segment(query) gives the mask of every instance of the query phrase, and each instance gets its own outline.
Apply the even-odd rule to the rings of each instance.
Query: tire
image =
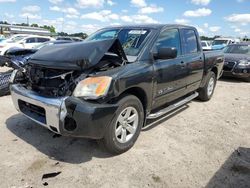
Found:
[[[216,77],[215,73],[211,71],[211,72],[208,73],[208,78],[204,87],[199,89],[199,94],[198,99],[200,99],[202,101],[208,101],[212,98],[216,84]]]
[[[5,73],[0,73],[0,96],[8,95],[10,93],[9,88],[9,80],[11,76],[12,72],[12,69],[11,71],[3,72]]]
[[[132,95],[127,95],[122,98],[118,103],[119,106],[116,112],[114,117],[109,125],[108,125],[103,139],[99,140],[100,145],[106,150],[111,153],[116,154],[120,154],[127,151],[128,150],[133,146],[137,139],[140,133],[144,120],[144,110],[142,104],[138,98]],[[119,122],[123,122],[122,124]]]

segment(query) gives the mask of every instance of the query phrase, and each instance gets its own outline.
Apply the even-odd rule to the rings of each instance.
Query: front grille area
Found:
[[[46,116],[45,109],[41,107],[29,103],[21,100],[18,100],[19,110],[20,108],[21,112],[37,121],[42,123],[45,124],[46,124]]]
[[[75,86],[74,79],[74,78],[76,74],[72,71],[55,69],[43,68],[35,66],[30,66],[28,69],[27,73],[28,77],[28,85],[27,85],[31,90],[35,91],[44,96],[58,97],[59,96],[67,96],[73,94],[71,93]]]
[[[0,90],[7,88],[8,88],[9,84],[9,81],[11,76],[11,72],[6,72],[4,73],[0,73]]]
[[[226,62],[225,61],[223,70],[226,71],[232,71],[236,64],[236,62]]]

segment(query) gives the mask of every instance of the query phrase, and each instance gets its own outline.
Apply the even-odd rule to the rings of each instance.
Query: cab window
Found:
[[[183,55],[188,54],[190,54],[195,53],[199,51],[198,45],[198,41],[194,30],[190,29],[184,29],[181,31],[181,35],[182,47]]]
[[[161,32],[158,39],[157,40],[156,45],[156,49],[165,48],[171,48],[173,47],[177,49],[177,56],[180,55],[181,51],[180,44],[180,37],[178,29],[168,29],[166,30]]]

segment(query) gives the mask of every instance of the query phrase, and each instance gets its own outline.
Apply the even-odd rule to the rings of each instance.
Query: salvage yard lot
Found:
[[[205,103],[197,101],[192,101],[174,113],[169,115],[160,123],[155,122],[152,127],[142,131],[134,147],[127,152],[118,156],[112,156],[99,148],[96,142],[92,140],[61,137],[57,137],[52,133],[29,120],[15,111],[10,96],[0,98],[1,109],[0,118],[0,187],[44,187],[43,183],[47,182],[49,187],[118,187],[165,187],[245,187],[250,184],[250,84],[240,80],[224,79],[217,83],[217,87],[211,101]],[[62,172],[57,176],[41,180],[44,173]]]

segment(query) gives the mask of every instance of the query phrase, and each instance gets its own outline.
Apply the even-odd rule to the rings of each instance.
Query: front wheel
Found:
[[[112,153],[117,154],[123,153],[124,152],[128,150],[133,146],[139,135],[144,121],[144,110],[142,105],[139,99],[136,97],[132,95],[128,95],[124,97],[118,102],[119,106],[112,121],[111,122],[107,127],[104,138],[100,141],[101,145],[105,147],[105,149]]]
[[[198,98],[203,101],[207,101],[211,99],[213,95],[216,84],[216,76],[214,72],[209,72],[208,78],[204,87],[199,89],[199,94]]]

